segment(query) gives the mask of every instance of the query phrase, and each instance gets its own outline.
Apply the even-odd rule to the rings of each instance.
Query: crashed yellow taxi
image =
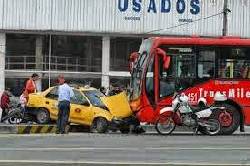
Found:
[[[86,88],[82,87],[78,88],[72,88],[75,96],[71,99],[71,103],[69,121],[72,123],[90,126],[92,130],[100,133],[104,133],[109,129],[114,130],[119,129],[123,133],[128,133],[131,125],[137,125],[138,123],[131,110],[125,92],[120,93],[116,95],[108,97],[103,95],[99,90],[90,87]],[[58,86],[48,88],[48,89],[42,92],[38,93],[34,93],[29,95],[29,100],[27,106],[29,112],[35,113],[36,121],[41,124],[45,124],[57,119],[58,109]]]

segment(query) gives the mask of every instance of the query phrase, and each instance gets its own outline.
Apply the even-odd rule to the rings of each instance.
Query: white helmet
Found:
[[[227,97],[223,94],[220,92],[216,92],[214,97],[214,101],[226,101],[227,99]]]
[[[180,97],[180,101],[186,103],[188,103],[189,97],[188,99],[188,95],[187,97],[183,92]]]

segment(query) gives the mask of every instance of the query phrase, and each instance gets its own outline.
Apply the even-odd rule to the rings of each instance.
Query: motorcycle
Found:
[[[34,120],[33,119],[27,112],[22,109],[21,105],[17,105],[19,106],[11,107],[10,107],[6,116],[2,117],[2,122],[8,121],[9,124],[15,124],[26,123],[30,123]]]
[[[225,109],[224,107],[206,106],[206,102],[205,98],[200,98],[198,102],[200,106],[196,108],[191,106],[188,102],[189,98],[184,94],[180,94],[182,95],[176,94],[172,102],[172,107],[166,107],[160,110],[160,115],[157,121],[156,120],[155,128],[159,134],[164,135],[170,135],[175,129],[176,125],[181,126],[183,126],[192,127],[195,134],[196,134],[200,131],[201,133],[211,135],[215,135],[219,134],[221,126],[219,121],[211,116],[214,111]]]

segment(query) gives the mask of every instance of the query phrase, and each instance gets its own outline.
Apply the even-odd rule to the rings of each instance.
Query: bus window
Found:
[[[154,95],[155,97],[154,92],[154,78],[153,80],[154,76],[154,59],[152,58],[151,57],[146,74],[146,90],[147,96],[148,96],[151,103],[154,103],[154,98],[155,100]]]
[[[249,70],[250,62],[249,58],[250,54],[250,48],[235,48],[225,47],[221,47],[220,49],[219,47],[218,64],[218,77],[221,78],[246,78],[250,79]]]
[[[169,69],[165,70],[161,64],[163,64],[163,59],[159,57],[159,74],[160,98],[172,95],[175,91],[179,91],[186,88],[190,87],[193,83],[196,77],[196,67],[195,54],[192,47],[160,47],[163,48],[167,53],[167,55],[171,56],[171,61]]]
[[[169,70],[169,74],[173,77],[190,78],[190,77],[195,78],[196,76],[196,70],[195,65],[196,67],[195,60],[195,55],[193,49],[194,48],[186,47],[172,47],[168,48],[164,48],[167,49],[167,55],[171,56],[171,65]]]
[[[160,98],[172,95],[175,91],[175,77],[172,77],[173,73],[171,73],[171,71],[175,71],[174,70],[170,70],[170,72],[168,72],[167,71],[163,66],[164,65],[159,65],[159,82],[160,86],[159,84],[160,90]],[[163,64],[163,58],[161,57],[159,57],[159,64]],[[172,66],[174,65],[169,65]]]
[[[198,78],[213,78],[215,75],[215,50],[214,50],[207,48],[202,48],[197,52],[199,52],[198,57],[198,64],[197,69],[198,67],[198,74],[197,72]]]

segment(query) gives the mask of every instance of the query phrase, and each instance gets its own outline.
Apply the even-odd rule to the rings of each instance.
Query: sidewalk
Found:
[[[47,125],[37,125],[39,124],[26,125],[24,124],[20,125],[0,124],[0,134],[20,134],[47,133],[55,133],[56,127],[56,125],[51,125],[53,124]],[[84,128],[83,126],[77,125],[71,125],[70,128],[70,132],[73,133],[87,133],[89,132],[89,128]],[[191,128],[185,127],[176,127],[175,131],[173,131],[173,134],[185,134],[189,135],[194,133],[193,132]],[[146,133],[144,134],[158,134],[156,130],[154,125],[144,125],[142,126]],[[234,135],[250,135],[250,126],[245,126],[245,132],[240,132],[238,128],[238,130],[234,132]]]

